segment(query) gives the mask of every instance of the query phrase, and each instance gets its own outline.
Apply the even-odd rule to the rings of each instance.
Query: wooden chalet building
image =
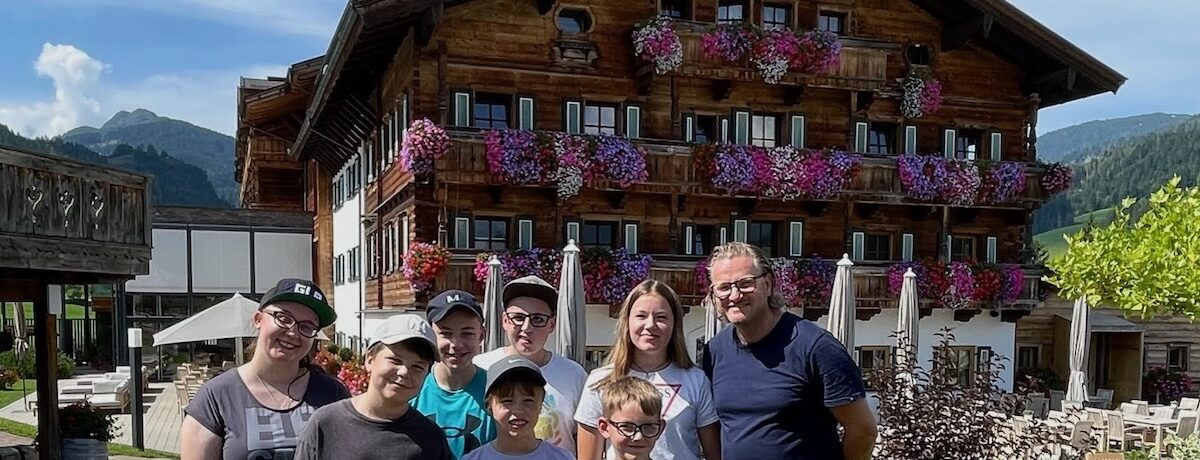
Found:
[[[410,241],[437,242],[453,251],[448,269],[433,285],[483,291],[473,272],[479,252],[563,247],[570,237],[588,248],[620,249],[652,258],[648,275],[674,286],[689,307],[698,305],[703,293],[696,280],[697,264],[713,246],[729,239],[760,245],[774,257],[834,261],[846,252],[856,261],[859,359],[865,368],[887,358],[896,321],[887,275],[890,267],[909,260],[962,261],[1016,265],[1016,295],[1004,302],[975,302],[950,309],[928,300],[922,322],[922,358],[940,328],[955,326],[964,373],[987,352],[1013,357],[1015,321],[1041,305],[1040,266],[1033,264],[1031,213],[1049,197],[1036,154],[1037,110],[1117,89],[1125,78],[1002,0],[808,1],[715,0],[577,1],[520,0],[434,1],[349,1],[324,59],[297,64],[283,80],[243,85],[238,148],[247,207],[283,202],[317,212],[315,236],[320,246],[317,264],[323,277],[332,266],[339,335],[360,337],[374,328],[371,318],[421,304],[402,271],[402,254]],[[562,184],[516,185],[488,155],[490,129],[537,130],[547,136],[606,134],[629,140],[644,156],[646,176],[623,187],[617,180],[588,181],[575,195],[561,200]],[[703,153],[709,142],[776,148],[833,149],[855,153],[858,166],[830,196],[789,199],[720,187]],[[836,35],[841,50],[835,65],[813,73],[791,70],[771,85],[746,58],[725,61],[704,51],[705,34],[716,24],[747,24],[762,29],[824,30]],[[914,198],[900,165],[905,153],[921,153],[956,164],[1013,164],[1024,185],[1008,199],[986,204]],[[639,23],[660,14],[672,16],[682,50],[680,65],[661,74],[636,54],[632,34]],[[426,175],[401,169],[400,146],[414,121],[426,118],[448,131],[451,147]],[[941,81],[941,110],[906,117],[902,105],[913,76]],[[611,341],[611,307],[602,301],[588,309],[588,344],[602,350]],[[825,306],[820,299],[796,304],[797,312],[824,323]],[[268,198],[267,180],[294,185],[302,176],[304,189]],[[704,310],[693,308],[685,320],[690,340],[700,335]],[[286,177],[261,172],[286,163]],[[263,158],[258,175],[249,167]]]

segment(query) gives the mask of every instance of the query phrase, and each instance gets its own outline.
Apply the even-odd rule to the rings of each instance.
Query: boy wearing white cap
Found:
[[[365,367],[369,374],[368,386],[365,392],[348,400],[328,405],[316,411],[306,425],[296,448],[297,459],[452,459],[443,430],[409,405],[409,400],[417,394],[433,363],[438,360],[436,341],[429,323],[418,315],[402,314],[390,317],[377,329],[366,354]]]

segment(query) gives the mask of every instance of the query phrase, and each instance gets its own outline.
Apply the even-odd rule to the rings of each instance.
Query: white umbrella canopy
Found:
[[[579,257],[580,250],[571,239],[563,250],[564,256],[561,272],[556,313],[556,330],[557,338],[555,351],[561,355],[578,363],[586,363],[586,324],[585,295],[581,263]]]
[[[1069,361],[1070,371],[1069,380],[1065,397],[1066,401],[1075,401],[1082,402],[1087,400],[1087,377],[1084,369],[1086,365],[1090,337],[1089,310],[1085,298],[1075,300],[1070,331],[1070,338]]]
[[[503,347],[505,334],[502,323],[505,305],[503,305],[502,292],[505,281],[502,274],[502,264],[496,256],[492,255],[488,262],[488,276],[486,281],[483,306],[487,331],[487,337],[485,345],[485,351],[489,351]]]
[[[853,264],[846,253],[838,263],[830,301],[828,329],[833,336],[841,342],[851,352],[854,348],[855,294],[855,288],[852,271]]]
[[[253,316],[260,304],[237,293],[232,297],[181,321],[153,335],[154,346],[232,338],[236,339],[237,357],[239,364],[242,359],[242,338],[258,336],[253,324]],[[329,340],[322,331],[318,331],[317,340]]]

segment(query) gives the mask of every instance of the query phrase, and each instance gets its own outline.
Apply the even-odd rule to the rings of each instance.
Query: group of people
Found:
[[[481,354],[487,331],[484,312],[472,294],[451,288],[428,301],[424,315],[398,314],[387,319],[370,338],[364,361],[369,380],[364,393],[352,397],[340,382],[307,362],[318,330],[333,323],[337,315],[312,282],[286,278],[265,294],[253,319],[259,334],[251,361],[206,383],[186,408],[181,433],[182,459],[562,459],[869,459],[876,436],[875,418],[867,404],[862,377],[846,349],[820,326],[787,312],[768,260],[757,247],[735,242],[716,247],[709,259],[710,293],[718,314],[731,324],[706,344],[701,363],[694,363],[688,353],[683,326],[684,310],[676,293],[665,284],[649,279],[632,288],[621,307],[607,364],[588,374],[580,364],[544,348],[556,322],[557,289],[535,275],[517,279],[504,285],[502,325],[509,345]]]

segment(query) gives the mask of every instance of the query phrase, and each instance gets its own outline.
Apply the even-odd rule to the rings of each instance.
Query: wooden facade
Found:
[[[472,226],[482,218],[507,222],[503,245],[515,248],[519,223],[528,221],[534,247],[562,248],[570,223],[613,223],[615,241],[636,241],[637,252],[653,255],[653,277],[669,282],[693,305],[698,302],[693,269],[701,256],[685,244],[683,235],[708,232],[705,249],[740,222],[772,226],[769,248],[778,256],[836,258],[851,251],[855,233],[886,236],[889,248],[872,261],[860,263],[859,302],[866,311],[887,305],[885,268],[905,257],[947,259],[947,236],[971,239],[973,258],[984,259],[984,241],[995,241],[995,263],[1021,264],[1027,276],[1021,299],[1003,316],[1012,322],[1040,303],[1040,266],[1032,264],[1032,211],[1048,198],[1039,185],[1044,167],[1036,161],[1036,111],[1041,108],[1117,89],[1125,79],[1001,0],[933,1],[741,1],[746,21],[762,24],[764,7],[783,8],[787,26],[812,30],[828,15],[841,19],[841,58],[837,67],[826,75],[789,74],[778,84],[767,84],[751,64],[714,61],[699,50],[700,34],[724,12],[715,0],[676,2],[484,0],[452,3],[427,1],[350,2],[341,20],[288,154],[296,160],[315,162],[332,177],[347,168],[362,179],[367,272],[364,308],[404,308],[419,302],[400,273],[397,255],[409,241],[438,242],[457,249],[450,270],[437,286],[482,290],[470,274],[476,252]],[[865,154],[860,172],[845,191],[826,201],[785,200],[719,193],[694,169],[692,151],[698,123],[731,124],[738,116],[773,117],[777,126],[768,134],[779,146],[798,139],[801,147],[857,150],[860,125],[893,135],[890,153]],[[561,201],[549,187],[504,185],[489,173],[476,106],[483,103],[504,107],[508,126],[550,131],[571,130],[570,110],[611,108],[616,119],[608,127],[647,150],[648,179],[624,189],[613,186],[587,187],[577,196]],[[996,206],[954,206],[914,202],[901,189],[896,166],[897,140],[913,132],[918,153],[942,153],[958,134],[972,133],[978,155],[1023,164],[1028,188],[1015,202]],[[685,56],[680,69],[660,76],[633,54],[633,25],[672,5],[683,5],[678,25]],[[429,178],[416,178],[397,167],[397,146],[405,125],[426,117],[447,128],[454,146]],[[902,80],[916,66],[944,82],[944,105],[940,111],[914,120],[901,116]],[[790,248],[793,229],[801,229],[799,254]],[[901,254],[901,238],[912,238],[911,254]],[[579,30],[561,19],[585,17]],[[319,183],[308,192],[330,189]]]

